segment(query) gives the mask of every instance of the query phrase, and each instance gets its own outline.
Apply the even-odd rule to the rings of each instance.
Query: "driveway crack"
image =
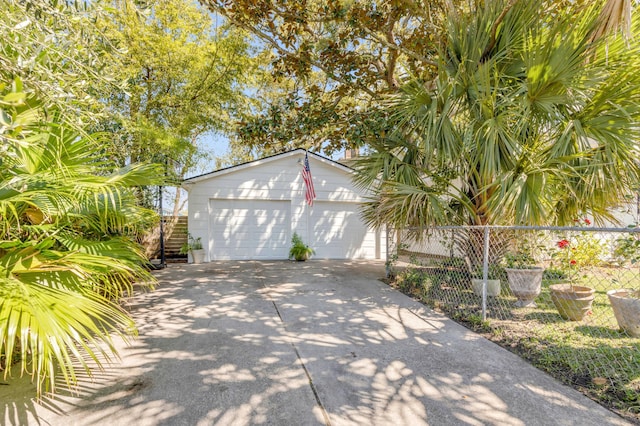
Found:
[[[309,385],[319,407],[323,415],[326,426],[331,426],[331,422],[328,413],[325,408],[323,404],[318,391],[315,385],[314,385],[312,377],[303,360],[296,345],[292,342],[290,342],[291,346],[292,346],[296,356],[304,372],[307,377]],[[263,285],[267,291],[267,295],[272,303],[285,331],[287,331],[286,324],[275,301],[273,299],[268,292],[269,289]]]

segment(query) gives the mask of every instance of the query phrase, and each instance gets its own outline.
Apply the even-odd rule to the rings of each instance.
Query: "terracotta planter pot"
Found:
[[[487,280],[487,295],[495,297],[499,295],[501,290],[501,285],[500,280],[492,279]],[[483,283],[483,279],[472,279],[472,287],[475,294],[479,296],[482,296]]]
[[[525,269],[517,269],[505,268],[508,278],[510,288],[514,295],[519,300],[514,304],[518,307],[536,307],[534,300],[541,292],[541,286],[544,269],[540,267]]]
[[[561,317],[573,321],[581,321],[591,309],[592,303],[595,297],[595,290],[591,288],[587,287],[568,284],[556,284],[548,286],[551,293],[551,298]]]
[[[634,337],[640,337],[640,291],[628,289],[619,289],[606,292],[612,307],[618,324],[621,330]]]

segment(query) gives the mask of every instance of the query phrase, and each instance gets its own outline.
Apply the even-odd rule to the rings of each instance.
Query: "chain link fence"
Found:
[[[393,285],[454,319],[467,325],[527,359],[540,368],[589,395],[633,421],[640,421],[640,228],[595,228],[585,219],[577,222],[575,227],[445,227],[425,229],[408,229],[390,233],[387,271]]]

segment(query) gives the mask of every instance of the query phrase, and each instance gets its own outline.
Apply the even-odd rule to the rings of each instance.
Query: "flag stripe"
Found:
[[[313,201],[316,197],[315,189],[314,188],[313,181],[309,165],[308,154],[305,154],[304,164],[302,170],[302,175],[305,186],[305,198],[307,203],[311,206],[313,205]]]

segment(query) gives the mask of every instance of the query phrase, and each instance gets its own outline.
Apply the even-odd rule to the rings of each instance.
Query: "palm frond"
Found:
[[[146,260],[140,247],[127,236],[158,219],[157,215],[137,205],[132,187],[162,182],[161,168],[156,165],[135,164],[121,170],[100,160],[100,146],[92,136],[71,128],[63,122],[39,122],[38,118],[60,119],[54,110],[50,114],[28,113],[29,109],[19,102],[0,106],[14,121],[0,130],[4,146],[0,176],[0,302],[0,359],[12,360],[19,354],[21,373],[30,373],[37,384],[38,394],[44,389],[53,390],[58,370],[69,386],[75,384],[77,367],[89,373],[117,355],[110,336],[112,332],[125,336],[135,334],[134,323],[118,303],[122,296],[131,293],[133,282],[153,283],[154,279],[145,267]]]
[[[15,352],[19,351],[21,372],[29,372],[36,383],[38,395],[44,390],[55,391],[55,379],[59,370],[69,387],[76,383],[78,365],[88,374],[117,355],[110,333],[115,332],[125,338],[134,331],[134,323],[119,307],[103,297],[91,292],[81,293],[48,287],[35,283],[25,282],[9,277],[0,277],[0,352],[9,360],[13,359]],[[95,365],[89,364],[85,355],[88,355]],[[10,371],[7,367],[4,372],[5,380]]]
[[[630,44],[621,38],[593,37],[599,11],[596,6],[578,9],[571,13],[548,14],[548,7],[535,2],[497,0],[477,3],[468,13],[452,14],[439,56],[438,75],[434,81],[409,80],[401,92],[391,96],[387,104],[396,129],[378,148],[373,157],[362,162],[360,182],[376,189],[376,199],[366,208],[370,222],[389,220],[400,225],[435,223],[445,216],[440,206],[450,206],[447,213],[454,224],[564,224],[589,211],[599,223],[611,215],[606,211],[639,186],[640,178],[638,161],[640,76],[635,70],[639,64],[639,44]],[[635,34],[640,34],[640,19],[635,18],[630,27]]]

